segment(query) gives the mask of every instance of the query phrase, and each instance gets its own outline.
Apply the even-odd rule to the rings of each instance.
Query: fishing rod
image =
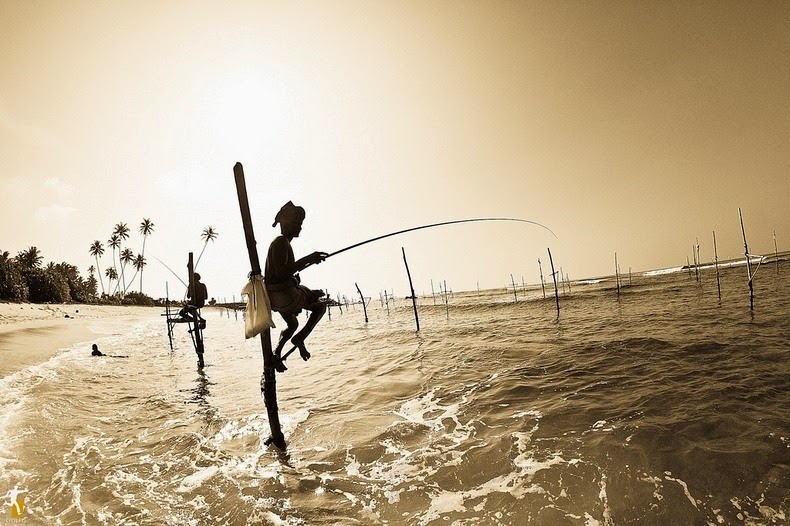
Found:
[[[188,284],[183,281],[180,276],[161,260],[155,256],[152,257],[158,261],[168,270],[186,287],[188,288]]]
[[[499,221],[505,221],[526,223],[538,226],[546,230],[556,238],[556,234],[548,227],[540,223],[534,221],[517,218],[498,218],[476,218],[456,220],[447,221],[425,225],[410,228],[382,235],[354,244],[331,253],[325,257],[328,258],[360,246],[389,237],[413,231],[435,227],[453,224],[472,222]]]

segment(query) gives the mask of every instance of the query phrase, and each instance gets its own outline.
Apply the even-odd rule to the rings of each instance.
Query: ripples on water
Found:
[[[286,456],[264,446],[269,426],[259,391],[260,341],[244,341],[242,322],[208,311],[206,371],[198,374],[191,345],[183,328],[177,328],[177,349],[170,353],[162,320],[150,320],[97,341],[105,352],[130,355],[128,359],[90,358],[88,345],[75,346],[44,363],[0,379],[0,482],[10,490],[16,482],[28,490],[28,524],[570,524],[787,524],[790,483],[790,426],[788,422],[789,268],[778,276],[764,268],[758,277],[756,311],[750,316],[742,269],[724,271],[722,302],[708,274],[700,287],[684,273],[638,280],[617,298],[610,282],[577,287],[563,298],[559,321],[552,300],[542,301],[539,290],[515,305],[511,293],[456,294],[446,306],[421,299],[421,333],[414,333],[410,303],[401,300],[391,314],[373,304],[367,326],[360,311],[334,312],[312,335],[313,359],[306,363],[292,356],[288,372],[277,376],[280,414],[289,449]]]

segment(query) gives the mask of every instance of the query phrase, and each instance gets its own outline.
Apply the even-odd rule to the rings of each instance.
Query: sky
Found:
[[[132,234],[123,246],[141,252],[140,222],[147,217],[156,225],[146,243],[143,291],[155,297],[183,295],[188,253],[204,250],[201,232],[211,225],[220,235],[207,245],[198,269],[212,297],[237,300],[250,268],[233,177],[234,163],[243,163],[260,259],[279,230],[271,227],[276,211],[289,199],[307,210],[304,230],[292,244],[297,258],[316,250],[331,252],[381,234],[430,223],[468,218],[515,217],[543,223],[555,233],[523,223],[485,222],[425,229],[349,250],[302,272],[302,283],[353,297],[356,285],[375,299],[385,288],[401,297],[409,292],[401,249],[406,253],[416,293],[429,293],[442,282],[453,290],[504,287],[510,280],[540,283],[538,259],[548,280],[548,252],[571,280],[614,274],[614,253],[624,273],[685,265],[698,242],[702,261],[713,260],[713,231],[720,260],[744,255],[738,211],[741,207],[751,253],[790,250],[790,3],[779,1],[582,2],[570,1],[343,1],[267,2],[3,0],[0,4],[0,252],[39,247],[44,260],[76,264],[84,275],[96,261],[87,252],[94,239],[106,245],[116,223],[127,223]],[[112,267],[112,252],[108,247],[98,266]]]

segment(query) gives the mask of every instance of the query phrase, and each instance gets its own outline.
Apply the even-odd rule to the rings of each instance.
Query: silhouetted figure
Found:
[[[91,355],[97,357],[121,358],[127,358],[130,356],[126,355],[110,355],[102,353],[98,348],[97,344],[92,344],[92,351]]]
[[[200,282],[201,276],[196,272],[193,274],[194,278],[195,290],[194,292],[191,283],[188,289],[187,298],[190,300],[179,313],[183,317],[191,321],[197,321],[199,325],[200,329],[205,329],[206,325],[205,319],[201,317],[199,311],[205,304],[208,297],[206,284]]]
[[[280,223],[281,235],[274,239],[269,248],[265,265],[265,283],[272,310],[280,313],[287,325],[280,335],[279,341],[274,352],[276,371],[281,372],[287,370],[281,358],[283,348],[288,340],[297,347],[303,360],[309,360],[310,354],[305,347],[305,340],[315,327],[326,311],[326,305],[320,298],[326,294],[320,290],[314,290],[300,284],[298,272],[311,265],[323,262],[329,254],[316,251],[298,260],[294,258],[291,241],[300,234],[305,216],[305,209],[288,201],[275,216],[273,227]],[[311,311],[308,320],[300,332],[294,335],[299,324],[297,316],[304,309]]]

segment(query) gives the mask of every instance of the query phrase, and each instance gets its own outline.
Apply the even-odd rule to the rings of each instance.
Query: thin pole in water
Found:
[[[716,274],[717,290],[719,301],[721,301],[720,275],[719,270],[717,251],[717,247],[715,231],[713,231],[714,255],[714,263]]]
[[[549,248],[547,248],[549,258],[552,272],[552,275],[554,283],[555,296],[557,311],[558,319],[560,314],[560,307],[558,289],[556,276],[556,272],[554,266],[552,256]]]
[[[364,296],[361,291],[357,283],[355,281],[355,286],[360,296],[362,302],[364,315],[365,323],[368,323],[368,318],[366,309],[366,305]]]
[[[415,319],[417,332],[419,332],[420,328],[415,293],[413,287],[412,279],[410,273],[408,265],[405,254],[405,249],[402,247],[403,258],[406,269],[409,282],[412,300],[413,308]]]
[[[747,273],[749,290],[750,294],[750,310],[753,311],[754,296],[753,285],[753,273],[752,273],[750,256],[748,248],[743,220],[741,209],[738,209],[739,215],[740,223],[742,231],[746,261]]]
[[[265,445],[273,444],[281,450],[285,450],[287,446],[280,425],[277,402],[275,373],[269,327],[260,333],[264,369],[261,382],[261,389],[264,399],[271,431],[271,437],[265,441]],[[234,167],[234,175],[251,269],[250,276],[261,275],[261,270],[250,212],[243,169],[242,164],[237,162]]]

